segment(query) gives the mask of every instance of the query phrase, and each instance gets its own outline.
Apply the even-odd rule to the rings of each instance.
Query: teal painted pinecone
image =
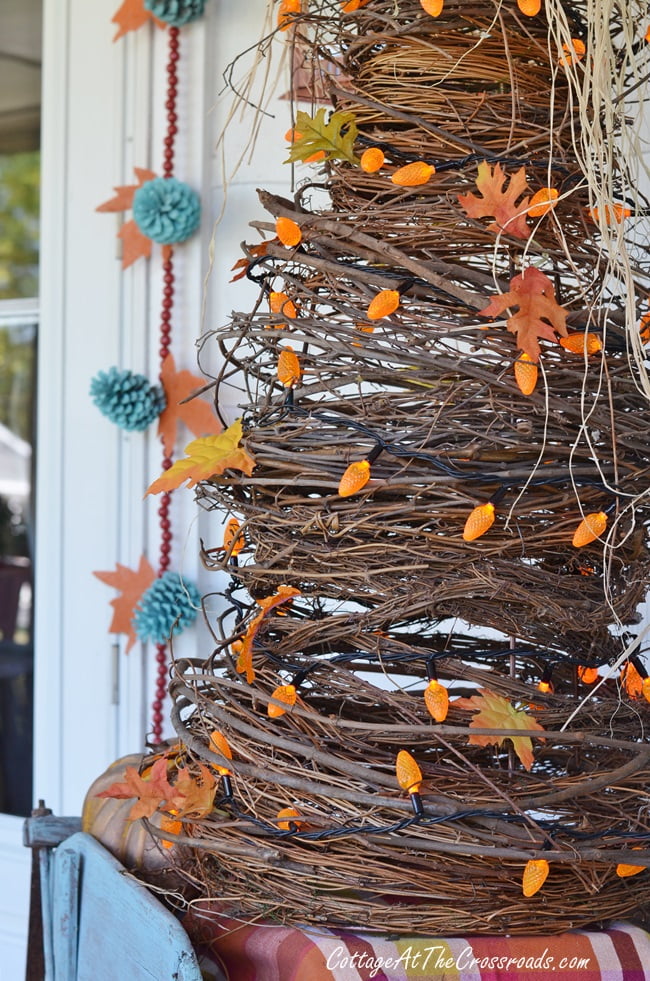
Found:
[[[91,381],[90,394],[94,403],[104,415],[121,428],[130,431],[143,431],[159,416],[166,406],[165,396],[160,386],[151,384],[145,376],[112,366],[107,372],[100,371]]]
[[[166,572],[145,591],[136,608],[132,623],[137,634],[141,641],[150,640],[156,644],[165,643],[170,637],[172,633],[177,634],[194,622],[200,607],[201,595],[194,584],[181,578],[179,574],[172,572]]]
[[[146,236],[158,244],[167,245],[183,242],[199,228],[201,208],[198,194],[186,184],[172,177],[166,178],[160,177],[147,181],[136,189],[133,200],[133,217],[140,231]]]
[[[204,14],[205,0],[145,0],[145,8],[158,18],[173,26],[178,27],[197,19]]]

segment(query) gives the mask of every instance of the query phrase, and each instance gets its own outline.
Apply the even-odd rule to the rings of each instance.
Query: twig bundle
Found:
[[[650,388],[644,358],[648,241],[646,205],[628,148],[628,99],[639,96],[647,55],[633,37],[635,11],[627,4],[547,0],[539,17],[523,18],[514,0],[446,1],[439,19],[425,14],[419,0],[373,0],[349,16],[332,0],[311,0],[296,21],[294,38],[331,94],[334,109],[358,129],[354,153],[373,146],[385,153],[385,168],[368,175],[349,152],[331,153],[316,178],[299,187],[293,201],[259,193],[273,220],[255,225],[273,236],[278,218],[290,219],[300,229],[290,246],[272,238],[246,271],[261,287],[259,304],[212,335],[225,360],[217,388],[242,381],[245,447],[256,463],[251,476],[232,470],[198,484],[199,502],[238,516],[247,545],[238,556],[217,542],[205,544],[205,564],[230,573],[229,610],[213,625],[217,652],[204,664],[179,664],[173,687],[176,728],[193,753],[214,764],[209,732],[217,727],[233,744],[237,797],[223,802],[225,814],[194,825],[202,891],[222,893],[243,914],[421,932],[552,932],[631,912],[649,901],[648,873],[629,880],[614,874],[619,862],[649,866],[647,700],[631,701],[610,679],[589,696],[577,667],[617,666],[642,644],[636,628],[650,564],[646,540],[650,446],[646,417]],[[448,722],[436,726],[413,688],[427,677],[440,678],[461,696],[487,689],[524,707],[540,698],[533,770],[525,773],[494,731],[488,747],[466,742],[477,731],[453,701]],[[551,342],[553,321],[543,313],[537,385],[526,394],[516,375],[526,348],[512,320],[516,279],[533,269],[547,276],[544,295],[562,308],[575,350]],[[501,168],[504,188],[522,187],[507,219],[469,213],[487,173],[493,186]],[[392,768],[401,749],[412,750],[424,772],[421,814],[398,792]],[[553,865],[542,903],[522,897],[518,872],[528,858],[543,856]],[[297,688],[299,701],[288,712],[268,716],[266,704],[279,683]],[[462,534],[467,516],[481,504],[494,508],[494,523],[479,538]],[[348,497],[339,491],[342,474],[355,461],[370,469],[370,481]],[[256,601],[293,586],[294,604],[262,620]],[[603,525],[584,548],[571,543],[580,520],[595,513]],[[389,179],[400,167],[422,161],[423,182],[405,187]],[[278,357],[290,344],[303,376],[278,377]],[[384,290],[396,303],[386,316],[370,317],[368,304]],[[554,193],[553,206],[538,216],[529,204],[535,192]],[[483,313],[497,295],[511,293],[500,321]],[[299,812],[294,828],[278,829],[277,812],[290,805]],[[533,686],[552,669],[555,694],[539,695]],[[237,661],[230,645],[244,641],[249,662]],[[391,692],[366,679],[389,676]]]

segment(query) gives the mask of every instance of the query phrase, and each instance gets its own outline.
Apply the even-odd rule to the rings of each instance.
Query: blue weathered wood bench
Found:
[[[30,950],[28,956],[27,981],[201,981],[202,977],[195,952],[179,921],[139,882],[91,836],[77,830],[80,820],[43,815],[25,821],[25,844],[32,847],[35,862],[31,917],[42,922],[42,954],[34,949],[39,944],[38,929],[30,922]],[[39,878],[35,884],[37,864]]]

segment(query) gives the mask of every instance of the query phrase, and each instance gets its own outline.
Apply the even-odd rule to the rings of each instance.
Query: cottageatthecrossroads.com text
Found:
[[[370,979],[382,972],[399,970],[406,971],[413,970],[434,972],[484,970],[532,970],[552,972],[558,970],[587,970],[590,965],[591,957],[565,956],[557,958],[546,947],[541,954],[533,956],[505,954],[476,956],[469,945],[456,954],[450,955],[448,948],[439,944],[425,947],[408,947],[397,957],[384,956],[364,951],[349,952],[343,945],[337,946],[327,958],[327,970],[343,970],[351,968],[365,971]]]

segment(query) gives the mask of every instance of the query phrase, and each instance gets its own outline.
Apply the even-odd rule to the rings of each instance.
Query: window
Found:
[[[40,170],[41,0],[4,0],[1,13],[0,50],[0,813],[29,814],[32,804],[33,642],[32,633],[33,501],[34,441],[38,307],[38,234]]]

